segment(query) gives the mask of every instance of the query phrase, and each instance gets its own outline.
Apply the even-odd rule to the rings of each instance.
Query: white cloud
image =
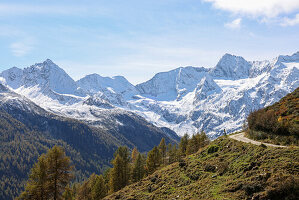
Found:
[[[299,13],[293,18],[286,18],[288,17],[283,18],[281,25],[284,26],[293,26],[299,24]]]
[[[12,43],[10,46],[11,51],[14,56],[19,57],[25,56],[27,54],[33,49],[33,41],[29,40],[25,41],[21,41]]]
[[[297,0],[202,0],[206,2],[211,2],[215,8],[231,12],[235,14],[248,15],[254,17],[262,17],[271,18],[276,17],[281,14],[287,14],[295,11],[299,9],[299,1]]]
[[[231,22],[225,24],[225,27],[232,29],[239,29],[241,27],[241,23],[242,19],[240,18],[238,18],[236,19]]]

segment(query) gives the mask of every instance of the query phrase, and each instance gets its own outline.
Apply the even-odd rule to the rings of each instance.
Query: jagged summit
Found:
[[[182,67],[166,72],[162,72],[158,73],[150,80],[140,84],[136,85],[136,87],[142,95],[150,96],[158,100],[179,100],[188,93],[194,90],[198,82],[208,73],[208,69],[201,67],[202,68],[187,66],[189,67]]]
[[[229,54],[225,54],[219,61],[215,67],[211,70],[211,75],[216,78],[233,79],[248,78],[249,76],[249,72],[251,67],[250,63],[240,56],[237,56]]]
[[[15,92],[21,94],[30,99],[45,109],[60,115],[92,121],[106,112],[121,109],[134,112],[144,117],[149,121],[161,127],[168,127],[182,135],[186,133],[192,134],[199,129],[203,129],[213,137],[220,135],[225,127],[228,133],[240,129],[250,111],[275,103],[279,99],[299,86],[299,51],[290,56],[279,56],[275,59],[262,61],[246,61],[243,57],[227,54],[222,57],[214,68],[192,67],[181,67],[165,72],[158,73],[149,80],[134,86],[123,76],[103,77],[97,74],[90,74],[75,82],[66,72],[49,59],[26,68],[23,70],[16,67],[3,71],[0,75],[7,85]],[[95,112],[89,111],[95,108],[102,110]]]
[[[3,72],[1,76],[8,80],[7,84],[11,86],[11,87],[15,89],[20,87],[29,88],[36,87],[44,91],[51,90],[54,92],[61,94],[75,94],[77,87],[75,82],[64,70],[54,63],[49,59],[48,59],[41,63],[37,63],[29,67],[22,69],[24,70],[14,67]]]
[[[7,85],[9,85],[11,88],[16,89],[20,87],[22,83],[23,70],[16,67],[12,67],[12,68],[6,70],[1,73],[0,72],[0,76],[4,78]]]
[[[107,77],[103,77],[97,74],[90,74],[81,79],[76,82],[79,87],[88,93],[92,93],[92,94],[100,92],[105,94],[107,96],[114,96],[114,98],[126,98],[124,99],[130,98],[138,93],[134,85],[131,84],[125,77],[121,76]],[[122,96],[117,97],[114,95],[118,94]]]
[[[298,62],[299,60],[299,51],[290,56],[288,55],[281,55],[277,57],[277,61],[276,64],[278,64],[282,62]]]

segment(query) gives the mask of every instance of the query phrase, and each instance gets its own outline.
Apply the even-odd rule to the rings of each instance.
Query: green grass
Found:
[[[261,199],[277,197],[281,195],[289,195],[289,199],[292,199],[292,195],[298,195],[297,189],[299,185],[299,148],[295,147],[289,148],[280,148],[264,147],[243,143],[224,137],[220,137],[198,153],[189,156],[184,159],[186,166],[181,168],[178,163],[167,166],[157,171],[153,174],[143,179],[141,182],[130,185],[119,191],[110,195],[106,199],[201,199],[245,199],[255,197]],[[209,149],[218,146],[218,151],[212,153],[208,153]],[[283,191],[288,191],[288,193],[284,194]],[[282,183],[290,183],[288,184],[280,184]]]

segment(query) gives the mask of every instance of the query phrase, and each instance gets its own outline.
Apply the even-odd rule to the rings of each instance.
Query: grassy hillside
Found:
[[[262,109],[253,112],[249,115],[247,119],[248,123],[248,137],[252,138],[256,140],[262,140],[266,142],[270,142],[278,144],[288,145],[292,144],[295,145],[299,145],[299,88],[287,95],[278,102],[272,105]]]
[[[252,199],[296,199],[299,195],[299,148],[295,147],[291,148],[273,148],[242,143],[225,137],[220,137],[209,145],[197,153],[187,157],[181,161],[165,167],[157,171],[140,182],[130,185],[119,191],[105,198],[106,199]]]

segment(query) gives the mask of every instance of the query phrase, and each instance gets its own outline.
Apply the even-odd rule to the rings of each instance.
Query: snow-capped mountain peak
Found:
[[[279,64],[283,62],[288,62],[286,63],[293,62],[299,62],[299,51],[290,56],[288,55],[282,55],[278,56],[276,61],[275,65]]]
[[[10,87],[14,89],[19,88],[22,84],[22,82],[23,70],[16,67],[13,67],[0,73],[0,76],[4,78],[6,82],[6,84],[10,86]]]
[[[183,96],[192,91],[196,88],[197,84],[203,77],[207,75],[209,69],[187,66],[189,67],[182,67],[166,72],[162,72],[157,74],[150,80],[140,84],[136,85],[137,89],[139,90],[141,94],[158,100],[163,100],[167,101],[172,100],[181,100]]]
[[[247,78],[249,77],[249,73],[251,66],[251,64],[242,57],[240,56],[236,56],[229,54],[225,54],[211,71],[211,75],[216,78],[233,79],[233,80],[243,78]]]
[[[48,59],[41,63],[37,63],[29,67],[22,69],[24,70],[14,67],[4,71],[0,74],[6,81],[7,85],[14,89],[22,87],[27,88],[38,87],[42,91],[52,90],[54,92],[61,94],[74,94],[77,88],[75,81],[61,68],[54,63],[49,59]]]
[[[96,93],[100,91],[102,91],[109,88],[112,91],[116,93],[123,93],[131,91],[136,91],[135,87],[124,77],[122,76],[107,77],[103,77],[97,74],[90,74],[81,79],[77,81],[77,83],[79,87],[92,93]]]
[[[203,129],[212,137],[220,135],[225,128],[228,133],[240,129],[250,111],[272,104],[299,86],[299,51],[290,56],[279,56],[274,60],[254,61],[246,61],[243,57],[225,54],[214,68],[181,67],[165,72],[158,73],[151,79],[135,86],[122,76],[108,77],[103,77],[97,74],[90,74],[75,82],[65,71],[49,60],[34,65],[23,70],[15,67],[4,71],[0,74],[0,81],[6,84],[15,92],[23,95],[45,109],[60,115],[86,120],[93,124],[99,117],[111,112],[128,111],[135,112],[154,124],[161,127],[167,127],[182,135],[186,133],[192,134],[196,131]],[[2,86],[0,90],[6,90]]]
[[[43,89],[50,89],[60,94],[74,94],[77,89],[77,86],[75,82],[64,70],[54,63],[49,59],[41,63],[38,63],[29,67],[24,69],[23,72],[23,83],[25,87],[31,87],[37,85]]]

